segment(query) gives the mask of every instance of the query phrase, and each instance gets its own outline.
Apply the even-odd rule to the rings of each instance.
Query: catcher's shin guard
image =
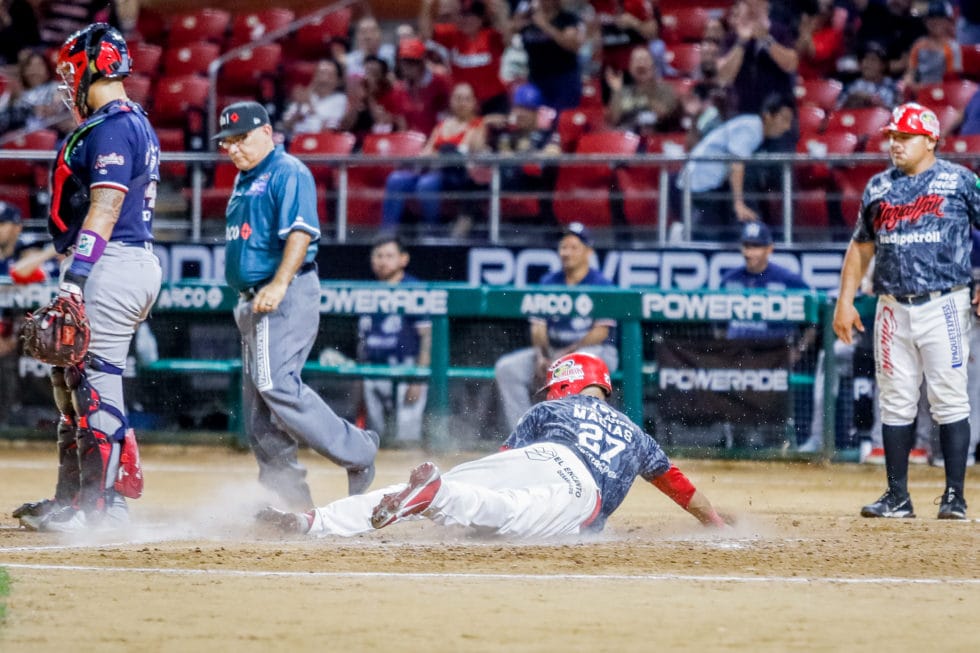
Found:
[[[52,367],[50,376],[55,403],[60,414],[57,429],[57,438],[59,461],[58,474],[54,500],[60,505],[70,505],[76,500],[79,489],[79,464],[75,432],[76,426],[74,409],[71,396],[71,391],[67,386],[64,367]]]

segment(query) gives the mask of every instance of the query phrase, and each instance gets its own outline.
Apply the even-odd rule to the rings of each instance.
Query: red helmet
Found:
[[[106,23],[95,23],[74,33],[67,38],[59,52],[56,69],[64,84],[61,88],[65,95],[65,103],[75,114],[80,121],[89,115],[87,99],[90,86],[94,82],[103,79],[122,79],[130,74],[131,62],[125,40],[119,32]]]
[[[933,111],[918,103],[911,102],[900,105],[893,110],[891,121],[883,128],[884,132],[895,132],[907,134],[927,136],[938,140],[940,136],[940,126],[937,116]]]
[[[608,367],[602,359],[592,354],[578,352],[563,356],[552,363],[548,371],[548,379],[546,384],[541,390],[547,389],[546,399],[550,400],[563,398],[570,395],[579,393],[588,386],[596,385],[603,389],[607,395],[612,394],[612,387]]]

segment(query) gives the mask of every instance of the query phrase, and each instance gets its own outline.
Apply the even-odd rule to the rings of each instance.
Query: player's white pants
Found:
[[[885,295],[878,300],[875,323],[875,354],[881,419],[884,424],[899,426],[912,423],[916,416],[921,380],[925,376],[931,415],[937,424],[947,424],[966,419],[971,411],[967,391],[967,362],[969,358],[969,338],[972,322],[969,291],[965,288],[917,306],[906,306]]]
[[[456,466],[442,475],[442,485],[425,516],[440,524],[473,527],[493,534],[519,538],[539,538],[576,534],[595,517],[600,498],[598,488],[587,468],[569,448],[559,444],[544,443],[501,452]],[[401,491],[406,484],[397,484],[368,493],[339,500],[317,509],[311,534],[351,536],[372,530],[370,522],[371,512],[385,494]]]

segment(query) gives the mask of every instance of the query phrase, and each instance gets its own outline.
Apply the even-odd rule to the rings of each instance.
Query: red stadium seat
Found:
[[[165,44],[168,31],[168,22],[166,16],[157,11],[145,6],[141,6],[139,12],[136,30],[143,40],[159,45]]]
[[[213,181],[210,187],[202,188],[201,205],[202,219],[224,219],[225,212],[238,170],[233,164],[227,161],[220,161],[215,167]],[[187,188],[183,190],[186,197],[190,197],[191,189]]]
[[[131,73],[146,75],[151,78],[155,78],[159,71],[163,50],[161,46],[146,42],[138,41],[127,43],[131,60]]]
[[[665,60],[668,65],[674,69],[679,77],[691,77],[694,72],[698,70],[701,60],[700,44],[696,43],[678,43],[668,46],[665,55]]]
[[[134,74],[124,78],[123,83],[126,93],[130,100],[139,104],[149,111],[148,102],[150,98],[151,78],[141,74]]]
[[[219,44],[223,43],[230,23],[230,14],[226,10],[215,8],[203,8],[198,10],[179,14],[173,18],[169,32],[167,43],[170,48],[207,41]]]
[[[285,46],[290,57],[300,59],[315,60],[323,58],[329,55],[329,46],[331,41],[336,38],[348,39],[351,17],[351,7],[345,7],[337,11],[327,14],[297,30],[293,36],[289,38]]]
[[[972,159],[957,159],[958,162],[976,171],[980,170],[980,135],[964,135],[966,136],[947,137],[941,144],[941,152],[947,152],[955,154],[976,154],[978,158]]]
[[[957,80],[927,85],[920,88],[916,97],[917,101],[927,106],[932,107],[940,105],[948,105],[964,108],[980,87],[977,83],[969,80],[961,79]]]
[[[155,127],[173,127],[188,128],[193,120],[203,121],[203,117],[206,110],[210,83],[204,78],[196,75],[179,76],[161,78],[157,84],[153,101],[154,108],[150,116],[151,121]],[[203,127],[203,123],[197,127]]]
[[[612,210],[610,204],[610,188],[615,185],[615,165],[605,163],[580,165],[565,164],[560,166],[554,192],[553,207],[555,216],[560,223],[567,224],[576,221],[596,226],[612,224]],[[576,150],[577,154],[609,154],[634,155],[638,150],[640,142],[639,135],[619,130],[584,134],[579,141]]]
[[[601,87],[600,83],[594,78],[590,77],[583,80],[582,95],[579,106],[580,109],[586,109],[603,108],[604,106],[602,98]]]
[[[661,37],[666,43],[691,42],[698,42],[703,38],[706,25],[713,16],[721,15],[721,11],[708,9],[700,6],[691,6],[696,3],[689,3],[684,6],[679,6],[666,10],[662,10],[661,29]]]
[[[348,203],[347,218],[349,224],[368,225],[379,225],[381,218],[381,206],[388,175],[396,168],[392,165],[354,166],[348,170]],[[382,160],[387,157],[416,156],[422,151],[426,141],[425,134],[410,131],[387,134],[367,134],[362,144],[361,153],[366,157]]]
[[[180,152],[186,151],[185,133],[182,128],[156,128],[155,130],[163,153]],[[178,185],[183,185],[187,172],[187,165],[181,161],[161,161],[160,168],[162,178],[178,181]]]
[[[277,44],[267,44],[246,50],[226,62],[219,73],[218,87],[221,93],[230,94],[253,95],[271,100],[275,95],[274,90],[266,89],[262,87],[269,84],[274,88],[280,73],[282,48]]]
[[[344,132],[321,132],[308,134],[297,134],[288,148],[289,152],[300,157],[304,155],[351,155],[357,139],[353,134]],[[327,163],[311,163],[307,164],[315,179],[319,190],[317,194],[320,199],[319,213],[321,223],[332,222],[336,212],[337,166]]]
[[[661,166],[636,165],[618,168],[616,172],[617,185],[623,194],[623,208],[625,217],[630,224],[655,225],[659,214],[660,172]],[[644,139],[645,151],[650,154],[680,155],[685,152],[687,136],[685,132],[652,135]],[[676,172],[683,164],[665,164],[669,172]]]
[[[827,79],[818,78],[814,79],[799,80],[794,88],[794,94],[799,106],[815,105],[827,112],[833,111],[839,96],[843,89],[842,83],[834,79]]]
[[[47,183],[47,174],[49,166],[48,161],[8,160],[0,168],[0,183],[9,184],[32,184],[43,188]],[[4,150],[39,150],[47,153],[55,150],[58,139],[57,131],[44,129],[27,133],[1,145]]]
[[[827,130],[831,131],[844,130],[866,137],[877,133],[889,122],[891,114],[888,110],[877,107],[871,108],[843,109],[832,112],[828,117]]]
[[[950,127],[960,119],[960,111],[956,106],[948,105],[933,105],[932,108],[936,114],[943,134],[947,133]]]
[[[220,56],[220,47],[214,43],[202,42],[169,48],[165,55],[164,68],[164,75],[169,76],[187,75],[191,74],[206,75],[208,71],[208,65]]]
[[[558,116],[557,127],[562,150],[566,152],[574,152],[579,139],[584,133],[602,130],[605,126],[605,109],[601,107],[583,108],[562,111]]]
[[[35,191],[30,185],[24,184],[6,184],[0,183],[0,200],[16,207],[24,219],[32,217],[31,199]]]
[[[841,169],[841,165],[815,161],[796,168],[795,175],[798,189],[794,191],[793,200],[797,226],[816,228],[826,228],[830,223],[830,208],[828,204],[828,193],[835,192],[838,186],[836,174]],[[849,155],[857,151],[859,140],[855,134],[842,131],[834,131],[819,135],[814,134],[801,137],[796,150],[801,154],[808,154],[814,159],[820,159],[835,155]]]
[[[800,107],[798,111],[798,118],[801,136],[813,135],[822,132],[826,119],[826,115],[825,110],[815,105],[807,104]]]
[[[311,81],[318,63],[314,61],[304,61],[298,60],[284,62],[283,83],[284,97],[291,98],[293,89],[297,87],[302,87],[307,86]]]
[[[980,81],[980,44],[973,45],[961,45],[962,69],[962,76],[975,81]]]
[[[271,8],[262,10],[234,15],[232,22],[230,46],[235,47],[261,38],[266,34],[286,26],[295,19],[295,14],[291,10],[284,8]]]

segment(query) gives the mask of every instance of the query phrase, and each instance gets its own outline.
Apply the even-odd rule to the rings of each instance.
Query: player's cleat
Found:
[[[915,448],[910,451],[909,458],[909,464],[919,464],[924,465],[929,463],[929,454],[927,450],[922,448]]]
[[[885,461],[885,453],[883,447],[872,447],[866,455],[862,456],[860,462],[866,464],[870,464],[883,465]]]
[[[861,517],[878,518],[914,518],[915,516],[912,503],[910,498],[907,494],[903,496],[896,496],[889,489],[874,503],[862,507],[861,512]]]
[[[966,519],[967,504],[961,493],[957,493],[953,488],[947,488],[943,495],[936,500],[940,507],[937,515],[938,519],[943,519],[962,520]]]
[[[26,515],[21,518],[21,525],[30,530],[45,532],[79,532],[89,529],[84,512],[71,506],[63,506],[40,517]]]
[[[275,508],[268,506],[255,515],[258,522],[268,524],[285,533],[305,534],[310,531],[314,518],[314,511],[310,511],[302,513],[297,513],[281,511]]]
[[[43,499],[43,500],[32,502],[25,502],[11,513],[13,518],[20,519],[26,516],[41,517],[59,507],[58,503],[51,499]]]
[[[375,529],[383,528],[403,519],[408,516],[419,514],[428,509],[441,487],[442,483],[439,469],[434,463],[426,462],[412,470],[408,484],[402,491],[384,495],[378,505],[372,510],[371,523]]]

